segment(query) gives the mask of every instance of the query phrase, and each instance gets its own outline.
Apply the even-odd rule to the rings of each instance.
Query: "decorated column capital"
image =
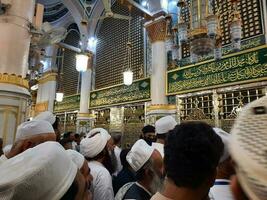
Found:
[[[166,20],[164,16],[161,16],[161,17],[154,19],[156,20],[150,21],[144,24],[144,26],[146,29],[149,37],[152,43],[153,43],[157,41],[165,41],[166,37]]]
[[[39,84],[43,84],[49,81],[55,81],[57,80],[57,76],[58,74],[52,71],[48,72],[47,72],[40,78],[39,78],[38,82]]]

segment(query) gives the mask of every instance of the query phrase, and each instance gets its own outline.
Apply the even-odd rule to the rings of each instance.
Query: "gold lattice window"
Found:
[[[206,94],[204,95],[194,96],[190,97],[180,98],[181,103],[180,104],[181,120],[197,120],[212,119],[213,117],[213,109],[212,98],[212,94]]]
[[[265,89],[262,87],[258,88],[246,89],[242,90],[229,92],[221,94],[220,95],[219,102],[220,111],[219,115],[220,119],[222,119],[235,118],[238,111],[238,109],[240,109],[245,105],[265,95]]]

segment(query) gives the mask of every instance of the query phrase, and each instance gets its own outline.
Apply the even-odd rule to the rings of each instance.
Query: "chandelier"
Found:
[[[228,15],[228,19],[231,38],[232,48],[235,52],[236,51],[240,50],[241,46],[242,29],[241,16],[238,10],[237,5],[240,0],[230,0],[232,6],[231,10],[224,13],[219,13],[220,8],[215,8],[215,0],[191,0],[190,6],[185,0],[179,0],[177,4],[180,10],[178,25],[173,28],[173,33],[178,39],[179,44],[189,43],[190,46],[191,62],[196,62],[200,56],[209,55],[213,50],[215,60],[221,59],[222,55],[222,34],[220,26],[220,22],[222,17],[226,14]],[[186,21],[186,17],[183,12],[183,11],[187,9],[189,13],[190,19]]]

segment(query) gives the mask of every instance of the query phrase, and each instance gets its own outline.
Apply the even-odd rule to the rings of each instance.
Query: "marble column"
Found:
[[[94,116],[93,115],[89,113],[89,100],[91,87],[92,73],[93,57],[93,53],[91,52],[88,53],[89,58],[88,61],[88,67],[87,71],[83,72],[82,71],[81,79],[81,83],[80,102],[80,108],[79,112],[77,116],[77,124],[76,128],[78,133],[84,132],[85,133],[91,129],[93,125],[94,120]]]
[[[166,36],[166,20],[164,16],[162,16],[152,21],[145,23],[145,27],[152,45],[152,62],[151,85],[151,104],[147,106],[146,111],[146,124],[154,124],[157,118],[162,116],[169,115],[175,115],[176,111],[175,105],[168,105],[168,102],[166,94],[166,81],[167,63],[167,59],[166,42],[165,44]]]
[[[0,15],[0,49],[1,47],[0,56],[0,137],[3,138],[4,145],[13,143],[15,136],[17,126],[21,123],[26,120],[26,111],[30,97],[30,94],[28,90],[28,82],[24,79],[28,69],[28,60],[31,37],[29,26],[33,19],[35,4],[35,0],[30,0],[16,1],[3,1],[1,2],[11,4],[5,14]]]
[[[56,93],[57,79],[57,73],[56,73],[52,71],[47,71],[49,72],[45,72],[42,77],[38,80],[38,90],[36,103],[35,108],[35,115],[36,115],[41,112],[46,111],[48,111],[53,112],[54,106],[55,97]]]

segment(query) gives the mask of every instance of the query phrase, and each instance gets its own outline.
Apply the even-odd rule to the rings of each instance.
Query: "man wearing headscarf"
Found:
[[[88,162],[88,164],[91,170],[91,173],[93,177],[93,181],[91,189],[93,194],[93,200],[112,200],[114,199],[114,195],[112,185],[112,180],[111,175],[108,170],[109,166],[106,161],[108,160],[109,156],[109,154],[106,146],[108,141],[106,136],[105,135],[98,133],[97,134],[88,136],[81,141],[80,146],[80,150],[82,155],[84,155]]]
[[[28,149],[33,147],[39,144],[43,143],[47,141],[54,141],[56,140],[56,136],[54,132],[54,130],[52,126],[49,122],[42,120],[31,120],[33,121],[28,121],[23,123],[18,126],[15,139],[15,143],[13,144],[11,149],[10,152],[5,155],[0,156],[0,165],[8,159],[13,157],[23,152]]]
[[[60,137],[60,133],[58,125],[59,127],[59,118],[54,115],[53,114],[53,113],[49,111],[45,111],[40,113],[36,116],[35,116],[33,120],[43,120],[49,122],[53,127],[54,131],[56,135],[56,141],[58,141],[59,143]]]
[[[8,160],[0,166],[0,199],[11,200],[85,200],[89,200],[89,197],[86,182],[84,178],[76,166],[67,155],[65,151],[61,145],[55,142],[46,142],[31,148],[16,156]]]
[[[160,190],[163,183],[163,161],[161,156],[159,152],[155,149],[147,144],[144,140],[140,139],[133,146],[129,152],[126,157],[127,161],[132,168],[136,173],[136,182],[131,185],[127,191],[123,194],[119,191],[115,199],[120,199],[119,196],[121,196],[123,200],[131,199],[140,200],[149,200],[153,194]]]
[[[230,188],[230,180],[231,176],[235,174],[234,168],[230,157],[229,150],[229,146],[230,134],[219,128],[213,128],[213,129],[218,136],[222,139],[224,147],[224,150],[219,162],[219,164],[217,168],[217,172],[216,179],[214,183],[214,185],[210,190],[210,191],[209,195],[211,199],[216,200],[232,200],[234,199]]]
[[[153,147],[159,151],[161,154],[163,158],[164,156],[164,147],[166,139],[168,135],[169,131],[173,130],[177,123],[173,117],[171,116],[165,116],[156,121],[155,125],[156,137],[157,139],[155,143],[152,143],[152,147]]]
[[[243,107],[237,118],[231,131],[231,138],[229,147],[232,158],[235,164],[236,176],[232,178],[231,182],[231,186],[234,196],[236,200],[267,200],[267,157],[266,153],[267,141],[267,96],[263,97],[254,101]]]

